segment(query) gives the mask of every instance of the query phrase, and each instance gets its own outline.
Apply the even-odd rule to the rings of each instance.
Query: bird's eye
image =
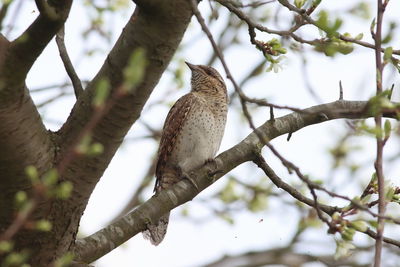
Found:
[[[213,71],[209,70],[210,69],[205,69],[206,74],[211,76],[216,77],[216,76]]]

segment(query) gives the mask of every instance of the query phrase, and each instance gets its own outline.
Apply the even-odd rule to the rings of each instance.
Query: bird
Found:
[[[156,180],[154,191],[156,194],[185,178],[189,178],[188,173],[197,168],[212,160],[218,151],[223,137],[227,117],[228,99],[226,86],[223,79],[217,70],[212,67],[203,65],[196,65],[185,62],[191,71],[191,91],[177,100],[170,110],[165,121],[162,132],[157,157],[156,172]],[[165,237],[169,220],[170,212],[161,217],[157,223],[147,225],[147,230],[143,231],[144,238],[149,239],[152,244],[157,246]]]

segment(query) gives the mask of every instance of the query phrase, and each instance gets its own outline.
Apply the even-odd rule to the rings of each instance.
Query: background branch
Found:
[[[189,181],[183,180],[171,187],[170,189],[162,191],[138,207],[133,211],[101,230],[83,239],[77,241],[74,250],[79,260],[89,263],[104,255],[146,228],[146,224],[156,222],[165,213],[182,204],[192,199],[203,190],[234,168],[244,162],[254,160],[256,154],[260,152],[264,144],[263,140],[271,140],[281,135],[296,131],[304,127],[329,120],[343,118],[364,118],[368,116],[365,112],[368,102],[358,101],[343,101],[343,100],[304,109],[301,113],[294,112],[290,114],[265,123],[259,127],[238,144],[217,156],[215,160],[215,165],[211,163],[193,172],[193,176],[194,180],[198,186],[198,192]],[[327,207],[327,211],[335,211],[334,207]],[[215,174],[210,177],[210,173]]]
[[[291,251],[286,247],[284,248],[280,248],[262,251],[254,251],[243,254],[231,256],[227,255],[216,261],[203,266],[206,267],[239,267],[243,266],[250,267],[255,267],[271,265],[294,266],[302,266],[308,263],[317,262],[325,264],[326,266],[335,267],[345,266],[362,267],[368,267],[370,264],[360,264],[348,259],[334,259],[334,257],[326,255],[316,256],[303,253],[298,253]]]

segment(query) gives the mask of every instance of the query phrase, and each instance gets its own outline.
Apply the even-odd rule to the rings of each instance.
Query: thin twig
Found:
[[[60,91],[59,93],[47,99],[40,103],[36,104],[36,107],[39,109],[57,100],[60,100],[60,98],[70,94],[65,91]]]
[[[312,86],[310,78],[313,77],[313,76],[309,74],[308,69],[308,61],[306,57],[302,52],[301,54],[301,58],[303,66],[300,68],[301,70],[304,83],[307,90],[317,103],[323,103],[323,101],[316,91]]]
[[[232,12],[236,14],[239,18],[247,23],[249,27],[251,27],[263,32],[279,35],[284,37],[289,36],[298,42],[307,44],[312,45],[318,45],[324,39],[306,40],[293,33],[296,31],[302,26],[307,24],[311,24],[319,28],[320,27],[316,21],[309,16],[315,9],[315,7],[312,7],[307,10],[300,9],[295,6],[290,4],[287,0],[278,0],[280,4],[284,6],[290,10],[297,13],[305,22],[296,23],[292,28],[286,31],[274,30],[257,23],[253,21],[245,14],[240,10],[233,5],[231,1],[227,0],[214,0],[227,8]],[[358,39],[341,34],[337,35],[341,40],[359,45],[368,48],[375,49],[375,45]],[[393,50],[393,54],[400,55],[400,50]],[[384,48],[381,48],[380,52],[384,52]]]
[[[255,8],[263,5],[275,2],[275,0],[261,1],[254,1],[251,3],[247,4],[243,4],[237,1],[236,2],[231,0],[226,0],[228,1],[233,5],[236,7],[244,8],[249,7]]]
[[[62,83],[58,83],[42,86],[44,87],[39,87],[31,89],[29,89],[30,93],[36,93],[46,91],[57,88],[59,89],[63,89],[67,87],[72,86],[72,83],[68,82],[64,82]],[[85,86],[90,82],[87,80],[83,80],[82,82],[83,86]]]
[[[16,24],[17,19],[20,14],[22,14],[21,10],[23,6],[23,5],[27,2],[23,0],[19,0],[17,3],[15,8],[11,16],[10,15],[11,19],[9,23],[8,22],[8,26],[7,30],[4,35],[7,36],[11,33]]]
[[[64,26],[63,26],[57,34],[56,37],[56,41],[58,48],[60,56],[64,65],[66,71],[71,80],[76,98],[80,97],[79,96],[83,91],[83,89],[81,81],[78,76],[73,66],[67,51],[64,40],[65,33]]]
[[[203,31],[207,36],[214,50],[221,62],[225,71],[227,78],[232,81],[231,82],[234,87],[235,90],[239,96],[239,97],[243,112],[249,123],[251,128],[255,130],[255,127],[251,119],[251,117],[247,107],[244,95],[241,89],[233,77],[227,65],[223,54],[217,45],[210,31],[205,23],[204,19],[199,11],[197,7],[197,1],[195,0],[189,0],[192,6],[192,8],[193,12],[197,19]]]
[[[390,217],[376,213],[370,210],[367,205],[363,205],[360,203],[346,196],[330,191],[318,184],[313,182],[303,174],[297,166],[288,160],[283,157],[275,148],[272,144],[268,142],[269,143],[265,143],[265,144],[283,164],[284,166],[290,170],[293,170],[300,179],[307,184],[310,189],[316,189],[325,193],[331,197],[335,198],[339,198],[350,202],[352,206],[356,208],[366,212],[374,217],[379,218],[390,220],[397,224],[400,224],[400,220]]]
[[[383,236],[385,221],[381,216],[384,216],[386,208],[385,191],[385,180],[383,172],[383,153],[384,141],[382,137],[377,135],[376,140],[377,145],[376,154],[375,168],[378,184],[378,210],[379,218],[378,216],[377,236],[375,244],[375,248],[374,267],[381,267],[381,260],[383,241]],[[382,79],[384,64],[383,66],[381,53],[382,47],[382,26],[383,16],[387,2],[383,3],[382,0],[377,0],[377,12],[376,31],[371,33],[375,42],[375,50],[376,72],[376,96],[383,92],[382,85]],[[375,117],[375,122],[377,131],[382,131],[382,114],[379,110]]]
[[[264,106],[272,107],[282,109],[287,109],[298,112],[303,112],[301,109],[293,107],[288,106],[284,106],[273,104],[261,99],[250,98],[245,95],[235,80],[230,71],[228,67],[224,58],[223,54],[214,39],[204,20],[197,7],[197,2],[194,0],[188,0],[191,2],[193,11],[203,31],[207,36],[217,56],[220,60],[222,64],[225,71],[227,77],[231,82],[235,90],[239,97],[243,112],[250,125],[251,128],[254,129],[256,128],[251,119],[251,116],[246,105],[246,102],[253,103]]]
[[[308,205],[315,208],[315,200],[306,197],[302,194],[296,189],[283,181],[273,170],[267,163],[261,154],[256,154],[255,156],[254,163],[260,168],[264,171],[264,172],[278,188],[281,188],[288,193],[293,197],[299,201]],[[326,213],[332,216],[334,212],[339,212],[342,210],[337,207],[328,206],[317,202],[317,206]]]
[[[27,209],[24,210],[19,212],[18,213],[14,220],[9,226],[0,236],[0,241],[7,241],[12,239],[25,224],[35,209],[36,209],[38,202],[36,198],[35,198],[31,200],[30,204]]]
[[[27,225],[32,214],[40,203],[46,198],[46,191],[43,185],[37,184],[33,186],[33,194],[31,198],[27,202],[23,204],[24,206],[18,210],[14,219],[10,225],[0,234],[0,241],[8,241],[12,239],[21,229]]]
[[[313,19],[302,9],[298,8],[295,6],[289,3],[289,1],[285,0],[277,0],[277,1],[291,11],[295,12],[300,15],[303,19],[307,21],[308,23],[320,28],[320,25]],[[347,36],[342,34],[338,34],[338,38],[344,41],[351,42],[367,48],[376,49],[375,44],[373,44],[350,37]],[[400,55],[400,50],[393,50],[393,54]],[[378,51],[384,52],[385,49],[381,47]],[[215,0],[218,1],[222,1],[220,0]],[[387,3],[387,1],[384,2]]]
[[[277,30],[271,29],[253,21],[252,19],[239,9],[232,5],[231,1],[225,0],[214,0],[216,1],[238,16],[242,20],[246,22],[250,28],[256,29],[263,32],[274,34],[284,37],[289,37],[293,38],[296,42],[308,44],[314,46],[326,41],[325,39],[305,40],[293,32],[297,31],[302,25],[311,24],[319,28],[321,27],[315,20],[310,17],[310,14],[315,10],[315,6],[307,10],[300,9],[285,0],[278,0],[280,4],[284,6],[290,10],[297,13],[301,17],[303,21],[300,21],[288,30]],[[344,41],[349,42],[368,48],[375,49],[375,45],[370,43],[353,38],[342,34],[338,34],[338,38]],[[393,50],[392,54],[396,55],[400,55],[400,50]],[[384,52],[383,47],[379,51]]]
[[[0,32],[3,28],[3,23],[4,19],[6,16],[9,9],[9,7],[12,2],[13,1],[3,1],[3,3],[0,9]]]
[[[198,9],[196,0],[189,0],[192,5],[192,9],[203,31],[208,38],[218,58],[219,58],[224,69],[227,77],[231,82],[235,90],[239,97],[242,107],[243,112],[249,123],[251,128],[254,129],[256,128],[252,122],[246,103],[247,102],[254,103],[259,105],[277,108],[282,109],[287,109],[298,112],[302,112],[302,110],[298,108],[288,106],[284,106],[273,104],[261,99],[250,98],[245,95],[238,84],[235,80],[230,71],[224,58],[224,56],[214,39],[210,31],[205,23],[205,21]]]
[[[342,82],[340,79],[339,84],[339,100],[343,100],[343,89]]]

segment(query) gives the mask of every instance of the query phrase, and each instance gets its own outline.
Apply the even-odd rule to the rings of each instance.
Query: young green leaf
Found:
[[[108,80],[106,79],[100,79],[96,87],[96,89],[92,104],[95,108],[99,108],[103,106],[109,94],[110,86],[110,84]]]
[[[351,253],[351,250],[355,249],[355,246],[350,242],[349,242],[341,240],[340,241],[336,241],[336,251],[334,257],[335,260],[337,260],[347,256]]]
[[[35,166],[31,165],[30,165],[25,168],[25,172],[29,179],[31,180],[32,184],[36,184],[39,180],[39,175],[37,170]]]
[[[355,220],[357,221],[353,221],[349,223],[349,226],[353,228],[358,231],[363,232],[367,231],[368,227],[367,223],[365,221],[359,220]]]
[[[384,51],[384,57],[383,57],[385,62],[389,62],[391,59],[393,51],[393,48],[391,47],[387,47]]]
[[[388,139],[390,137],[391,131],[392,129],[390,120],[385,120],[384,127],[385,137],[383,138]]]
[[[46,186],[52,186],[56,184],[58,179],[58,174],[57,170],[53,168],[54,169],[51,169],[43,175],[42,180],[43,184]]]
[[[46,232],[51,231],[52,227],[52,225],[50,221],[43,219],[36,221],[35,224],[35,229],[41,231]]]
[[[4,241],[0,241],[0,254],[7,252],[10,252],[13,248],[13,243],[10,241],[6,241],[2,240]]]
[[[56,267],[65,267],[70,266],[74,258],[74,254],[72,252],[68,252],[62,256],[55,261],[53,266]]]
[[[146,54],[144,49],[142,48],[137,48],[132,54],[130,58],[127,66],[124,70],[124,78],[125,78],[124,82],[123,89],[128,92],[134,88],[143,80],[147,63]]]
[[[295,0],[294,3],[297,8],[302,8],[306,2],[306,0]]]
[[[65,181],[61,183],[60,183],[55,190],[55,196],[60,199],[68,199],[70,196],[72,192],[73,188],[73,184],[69,181]]]

